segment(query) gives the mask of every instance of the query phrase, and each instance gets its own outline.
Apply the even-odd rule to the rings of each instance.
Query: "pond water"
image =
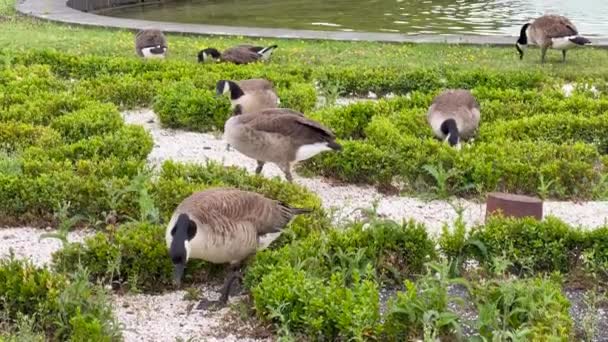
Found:
[[[240,26],[324,30],[382,32],[437,34],[517,35],[522,24],[534,17],[547,13],[564,15],[570,18],[583,35],[598,37],[608,37],[608,0],[404,0],[176,0],[157,5],[148,5],[112,10],[103,14],[118,17],[175,22]]]

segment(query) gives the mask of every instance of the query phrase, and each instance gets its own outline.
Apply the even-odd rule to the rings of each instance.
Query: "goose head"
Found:
[[[527,30],[531,23],[527,23],[522,26],[520,33],[520,35],[516,43],[516,48],[519,54],[520,58],[520,60],[523,59],[524,54],[524,50],[526,49],[528,43]]]
[[[217,49],[213,48],[208,48],[201,50],[198,54],[198,62],[202,62],[200,63],[211,61],[215,61],[219,60],[220,56],[220,52]]]
[[[170,232],[171,234],[170,241],[169,252],[174,268],[174,282],[179,286],[184,273],[185,267],[190,255],[191,248],[190,243],[196,234],[197,230],[197,227],[195,222],[191,220],[187,214],[180,214]]]
[[[454,119],[448,119],[443,122],[441,126],[441,130],[445,137],[444,141],[448,143],[451,146],[459,150],[461,146],[460,145],[460,137],[456,122]]]

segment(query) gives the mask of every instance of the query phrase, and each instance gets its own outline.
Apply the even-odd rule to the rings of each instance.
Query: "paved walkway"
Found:
[[[154,27],[166,32],[208,35],[222,35],[256,37],[311,39],[353,41],[371,41],[413,43],[444,43],[461,44],[506,45],[510,46],[514,45],[516,38],[512,36],[443,35],[432,35],[420,34],[410,35],[394,33],[352,32],[305,30],[261,28],[195,24],[188,24],[141,20],[109,17],[78,11],[68,7],[65,0],[18,0],[16,8],[21,13],[47,20],[63,22],[73,24],[130,29],[138,29]],[[599,39],[591,39],[595,46],[608,47],[608,37]]]

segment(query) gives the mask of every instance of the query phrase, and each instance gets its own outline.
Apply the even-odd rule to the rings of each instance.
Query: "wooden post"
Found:
[[[539,220],[542,220],[543,214],[543,203],[541,199],[534,197],[503,193],[489,193],[487,198],[486,207],[486,220],[493,214],[500,211],[504,217],[514,217],[518,218],[523,217],[533,217]]]

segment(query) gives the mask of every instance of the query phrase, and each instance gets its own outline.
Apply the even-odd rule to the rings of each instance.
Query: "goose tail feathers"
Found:
[[[573,43],[579,45],[590,45],[591,43],[592,42],[588,39],[584,37],[580,36],[575,36],[575,37],[568,39]]]

